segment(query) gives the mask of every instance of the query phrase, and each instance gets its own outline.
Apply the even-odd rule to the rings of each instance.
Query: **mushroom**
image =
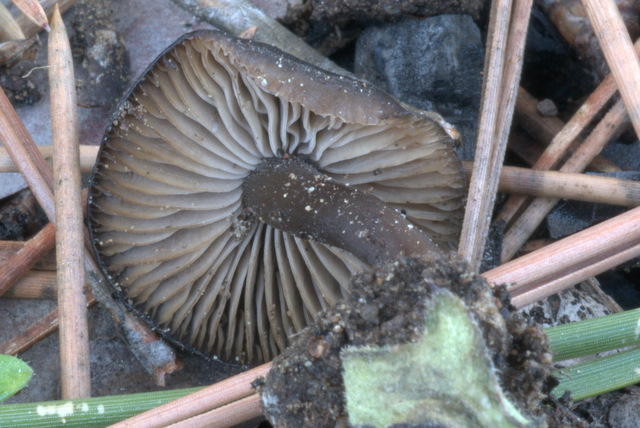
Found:
[[[92,238],[102,270],[123,299],[173,341],[210,357],[254,363],[270,360],[288,345],[290,337],[312,322],[318,312],[336,303],[346,292],[350,277],[371,265],[391,260],[400,253],[417,254],[456,241],[462,214],[464,182],[460,163],[452,148],[452,141],[436,115],[414,111],[364,82],[318,69],[269,46],[233,37],[214,29],[184,35],[151,65],[119,107],[101,145],[91,184],[88,215]]]

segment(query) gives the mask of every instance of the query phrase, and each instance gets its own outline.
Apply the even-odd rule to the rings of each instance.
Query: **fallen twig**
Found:
[[[640,255],[640,208],[635,208],[620,215],[596,225],[486,272],[482,274],[489,282],[510,284],[512,303],[517,307],[525,306],[618,265]]]
[[[519,80],[526,33],[532,4],[532,0],[514,0],[513,17],[510,0],[494,0],[492,4],[489,35],[486,47],[483,93],[474,166],[469,187],[469,194],[462,229],[458,252],[475,270],[479,267],[489,229],[490,219],[507,142]]]
[[[121,428],[130,427],[143,428],[162,427],[179,422],[231,403],[231,409],[235,408],[237,400],[252,396],[258,398],[250,383],[258,378],[266,375],[272,363],[267,363],[198,391],[113,425],[109,428]],[[246,419],[233,421],[239,423]],[[210,421],[211,425],[215,421]]]
[[[48,31],[50,30],[48,20],[44,10],[40,3],[36,0],[12,0],[15,6],[23,12],[25,16],[31,20],[36,25],[44,30]]]
[[[57,308],[30,325],[28,328],[20,332],[13,337],[0,344],[0,354],[15,355],[22,353],[57,330],[59,325],[58,310]],[[90,289],[86,296],[86,304],[90,308],[96,301]]]
[[[50,222],[34,237],[25,243],[24,247],[18,252],[8,261],[0,265],[0,296],[6,291],[29,269],[45,254],[51,250],[55,244],[55,228]]]
[[[618,101],[614,106],[605,116],[575,153],[565,163],[559,171],[564,172],[581,172],[590,162],[604,147],[608,142],[622,130],[627,117],[622,101]],[[504,235],[502,257],[503,262],[511,259],[557,202],[557,199],[537,198],[531,204]]]
[[[99,148],[100,146],[80,145],[80,171],[83,173],[91,173],[93,168]],[[11,172],[19,172],[19,170],[5,149],[0,146],[0,173]],[[53,150],[51,146],[38,146],[38,148],[43,157],[47,162],[51,162],[53,158]]]
[[[3,298],[36,299],[42,299],[57,300],[57,274],[53,271],[49,271],[29,270],[4,293]]]
[[[20,40],[25,39],[24,33],[17,22],[10,12],[4,5],[0,3],[0,42],[4,42],[10,40]]]
[[[253,394],[242,399],[185,420],[174,424],[170,425],[171,428],[223,428],[232,427],[260,416],[261,412],[260,398],[258,394]]]
[[[583,4],[612,74],[616,82],[622,99],[626,107],[631,123],[635,129],[636,135],[640,137],[640,62],[616,4],[613,0],[582,0]]]
[[[0,89],[0,140],[10,156],[18,168],[41,207],[51,222],[55,222],[55,213],[52,188],[53,182],[53,176],[50,169],[41,155],[26,129],[13,108],[4,91]]]
[[[56,244],[59,314],[62,399],[70,399],[89,397],[91,392],[88,322],[85,298],[85,280],[83,240],[82,188],[79,168],[78,127],[74,71],[70,43],[58,8],[56,6],[52,19],[48,46],[50,95],[52,131],[52,145],[54,149],[54,178],[56,218]]]
[[[615,178],[556,171],[541,171],[524,168],[512,167],[503,167],[498,190],[505,193],[528,195],[546,198],[556,198],[633,207],[640,205],[640,182]],[[463,162],[464,168],[467,173],[472,167],[471,162]]]
[[[55,5],[57,4],[62,15],[75,4],[75,0],[43,0],[39,3],[43,9],[46,16],[50,19]],[[21,15],[15,18],[27,38],[31,37],[44,29],[25,15]]]
[[[579,138],[579,135],[592,120],[595,115],[610,101],[617,89],[613,74],[609,74],[598,87],[578,110],[560,132],[556,133],[546,150],[532,167],[533,169],[546,170],[553,169],[568,151],[572,143]],[[535,122],[539,116],[533,113],[535,101],[525,90],[521,88],[518,103],[521,120],[529,124],[529,128],[540,127]],[[506,225],[512,221],[517,212],[521,211],[523,206],[528,199],[519,195],[509,198],[494,221],[504,221]],[[634,46],[636,56],[640,50],[640,40]]]
[[[535,138],[535,144],[539,143],[540,151],[536,147],[534,151],[538,152],[534,159],[526,159],[527,164],[534,165],[537,160],[544,151],[543,147],[548,146],[557,134],[561,132],[565,125],[563,121],[556,117],[546,116],[541,115],[536,109],[537,100],[521,88],[520,94],[517,101],[515,118],[518,124],[525,130],[527,135]],[[617,166],[601,155],[598,155],[589,165],[589,170],[600,172],[615,172],[620,170]],[[567,155],[574,153],[583,141],[582,137],[576,137],[568,150]],[[518,144],[518,138],[513,141],[510,140],[509,145],[510,149],[514,149],[514,144]],[[521,147],[514,151],[520,156]],[[518,131],[517,127],[514,131]]]
[[[28,241],[12,241],[0,240],[0,264],[6,263],[10,260],[19,252],[23,250]],[[32,269],[55,271],[55,251],[49,251],[32,266]]]
[[[626,189],[627,194],[623,195],[622,189],[613,188],[610,192],[609,187],[614,185],[612,180],[618,179],[569,174],[554,172],[547,174],[543,171],[537,172],[525,168],[503,167],[507,169],[500,175],[499,191],[509,193],[519,193],[536,196],[553,197],[629,206],[636,206],[636,183],[628,180],[620,180],[616,182]],[[80,164],[81,172],[86,173],[91,172],[99,149],[97,146],[80,145]],[[0,172],[19,172],[16,166],[5,151],[0,147]],[[52,158],[52,151],[51,146],[38,146],[46,160]],[[575,180],[579,177],[586,179],[585,191],[577,191],[578,184]],[[472,166],[471,162],[464,162],[465,173],[470,174]],[[575,190],[562,188],[560,184],[564,184],[565,177],[568,181],[569,186],[577,188]],[[546,184],[542,184],[539,180],[547,180]]]

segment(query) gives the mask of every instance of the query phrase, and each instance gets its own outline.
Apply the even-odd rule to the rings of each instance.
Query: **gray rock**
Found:
[[[469,15],[440,15],[424,19],[409,19],[391,24],[369,27],[359,37],[356,45],[355,74],[383,88],[401,100],[424,110],[437,111],[461,133],[463,140],[462,158],[469,161],[473,155],[481,93],[483,62],[484,54],[480,31]]]

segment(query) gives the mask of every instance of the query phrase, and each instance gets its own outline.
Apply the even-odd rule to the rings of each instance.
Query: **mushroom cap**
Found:
[[[345,294],[351,276],[369,267],[348,252],[288,234],[248,217],[242,205],[242,180],[267,158],[298,154],[312,161],[333,179],[368,192],[399,210],[436,242],[446,245],[456,242],[462,217],[465,180],[449,134],[430,115],[406,109],[387,94],[362,81],[326,72],[266,45],[232,37],[215,29],[186,34],[166,51],[146,71],[120,105],[102,143],[90,186],[88,218],[99,264],[119,295],[170,339],[200,353],[224,359],[255,363],[270,360],[287,346],[290,337],[310,323],[319,311],[334,304]]]

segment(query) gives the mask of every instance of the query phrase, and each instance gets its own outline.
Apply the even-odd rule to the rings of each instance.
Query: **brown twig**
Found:
[[[6,298],[35,299],[42,299],[57,300],[57,274],[53,271],[47,271],[29,270],[17,281],[10,287],[2,297]]]
[[[610,73],[561,130],[555,134],[548,147],[532,167],[533,169],[546,170],[553,169],[561,160],[569,150],[573,142],[579,139],[579,135],[592,120],[595,115],[610,101],[617,89],[614,77]],[[529,128],[546,128],[537,123],[540,116],[535,113],[535,100],[522,88],[519,94],[518,105],[519,115],[523,123],[529,124]],[[509,198],[494,221],[503,221],[507,224],[511,223],[516,213],[520,212],[527,201],[527,197],[516,196]],[[640,39],[634,46],[636,54],[640,51]],[[550,124],[554,125],[553,118],[545,121]]]
[[[636,191],[637,184],[633,181],[565,173],[560,174],[556,172],[550,174],[540,173],[523,168],[503,167],[507,169],[500,175],[499,192],[516,193],[544,197],[553,197],[626,206],[636,206]],[[91,172],[96,158],[99,146],[92,146],[80,145],[80,164],[81,172],[86,173]],[[16,166],[6,153],[0,147],[0,172],[18,172]],[[52,155],[51,146],[38,146],[46,159],[50,159]],[[579,182],[575,181],[580,177],[586,179],[585,190],[579,191]],[[463,162],[467,176],[471,173],[472,162]],[[569,180],[568,184],[575,189],[561,187],[564,177]],[[626,194],[623,194],[622,189],[615,188],[613,180],[625,189]],[[611,171],[607,168],[607,172],[619,171],[617,167]],[[543,184],[540,180],[548,181]]]
[[[551,141],[547,148],[531,168],[538,170],[550,170],[557,166],[568,151],[572,143],[592,120],[595,116],[613,96],[616,90],[615,82],[612,76],[608,76],[589,97],[555,137]],[[516,213],[520,211],[528,198],[521,196],[512,196],[505,204],[496,216],[494,221],[504,221],[507,225],[512,221]],[[533,103],[530,95],[521,88],[519,96],[521,105],[525,104],[529,106]]]
[[[564,129],[566,124],[561,120],[554,116],[545,116],[539,113],[537,106],[538,100],[532,97],[525,89],[520,88],[519,94],[516,105],[516,112],[515,116],[518,123],[531,135],[539,142],[547,146],[551,143],[556,136]],[[590,163],[589,168],[594,171],[605,172],[610,172],[619,171],[619,168],[602,156],[598,156]],[[577,136],[567,151],[567,155],[574,153],[584,141],[581,137]]]
[[[517,307],[523,307],[618,265],[640,255],[640,208],[635,208],[620,215],[549,245],[482,274],[489,282],[511,284],[510,289],[513,304]]]
[[[595,128],[579,149],[567,161],[559,171],[564,172],[581,172],[589,163],[604,147],[608,142],[622,130],[627,117],[622,101],[618,101]],[[531,204],[504,235],[502,255],[503,262],[511,259],[557,202],[557,199],[537,198]]]
[[[254,394],[234,402],[202,414],[168,426],[174,428],[225,428],[232,427],[255,418],[261,416],[261,411],[260,398],[258,394]]]
[[[39,27],[46,31],[50,31],[48,20],[44,10],[39,1],[35,0],[11,0],[17,8],[21,10],[23,14]]]
[[[13,108],[4,91],[0,89],[0,140],[23,176],[44,212],[51,222],[55,222],[55,211],[52,192],[53,176],[50,169],[41,155],[26,129]]]
[[[531,8],[532,0],[514,0],[513,17],[510,0],[494,0],[492,5],[484,73],[483,97],[481,109],[474,167],[469,188],[469,195],[464,218],[458,252],[473,268],[479,267],[488,233],[491,213],[495,196],[511,123],[522,63],[524,44]]]
[[[483,91],[475,156],[474,168],[472,172],[467,203],[458,250],[459,255],[473,266],[477,266],[484,244],[484,230],[483,226],[478,227],[478,221],[482,222],[482,217],[486,217],[487,207],[486,189],[491,169],[492,149],[501,95],[501,80],[503,75],[504,55],[507,44],[507,36],[511,11],[511,0],[497,0],[492,2],[489,25],[489,32],[486,47],[483,87]]]
[[[80,145],[80,171],[83,173],[91,173],[96,159],[99,148],[99,146]],[[0,146],[0,173],[7,172],[19,172],[17,167],[5,149]],[[38,146],[39,151],[47,162],[51,162],[53,158],[53,151],[51,146]]]
[[[51,312],[32,324],[25,330],[20,332],[0,345],[0,354],[15,355],[22,353],[55,331],[58,327],[59,322],[58,313],[58,308],[51,310]],[[90,308],[96,301],[90,289],[86,296],[86,304]]]
[[[3,42],[11,40],[20,40],[25,39],[25,35],[17,22],[13,16],[10,12],[4,5],[5,4],[0,3],[0,42]]]
[[[20,251],[23,249],[27,242],[28,241],[10,241],[2,240],[0,243],[0,264],[8,262],[12,258]],[[49,251],[32,266],[33,269],[55,271],[55,251]]]
[[[616,4],[613,0],[583,0],[582,3],[585,9],[605,57],[617,84],[622,99],[627,109],[628,115],[637,135],[640,137],[640,60],[637,55],[629,35]]]
[[[84,293],[85,281],[83,231],[82,198],[78,143],[79,137],[74,74],[70,43],[58,8],[56,7],[52,18],[48,49],[52,136],[54,155],[54,176],[56,219],[56,244],[58,291],[58,306],[60,321],[60,349],[62,396],[63,400],[90,397],[91,391],[88,320]]]
[[[22,331],[15,336],[0,344],[0,354],[16,355],[25,351],[39,341],[43,339],[55,331],[58,327],[58,311],[57,308],[36,322],[29,326],[26,330]]]
[[[40,3],[44,11],[49,20],[57,3],[61,14],[63,14],[75,4],[75,0],[42,0]],[[15,18],[18,23],[27,37],[31,37],[44,29],[23,14]]]
[[[540,142],[548,145],[553,137],[551,136],[547,139],[539,140],[535,140],[531,134],[531,128],[528,128],[526,133],[520,126],[512,129],[510,136],[508,148],[517,156],[532,167],[544,151],[544,147]],[[587,167],[588,171],[608,173],[619,172],[620,168],[601,155],[597,155]],[[582,138],[578,137],[571,146],[568,153],[572,154],[583,142]],[[546,128],[550,127],[541,124],[548,119],[557,119],[539,116],[540,120],[536,121]],[[556,129],[556,135],[561,130],[564,124],[558,120],[560,124]]]
[[[546,198],[556,198],[633,207],[640,205],[640,182],[609,177],[604,177],[574,173],[551,171],[541,171],[524,168],[512,167],[503,167],[498,190],[505,193],[529,195]],[[463,162],[465,172],[471,171],[472,162]]]
[[[523,254],[527,254],[540,249],[556,241],[552,239],[531,239],[526,242],[523,246],[520,251]]]
[[[163,427],[190,418],[231,403],[253,395],[257,396],[251,385],[254,380],[267,374],[271,363],[267,363],[198,391],[110,426],[110,428],[121,428],[130,427],[143,428]]]
[[[8,261],[0,265],[0,296],[6,291],[29,269],[45,254],[51,250],[55,244],[55,229],[53,225],[49,223],[35,236],[25,243],[24,247],[18,252]]]

